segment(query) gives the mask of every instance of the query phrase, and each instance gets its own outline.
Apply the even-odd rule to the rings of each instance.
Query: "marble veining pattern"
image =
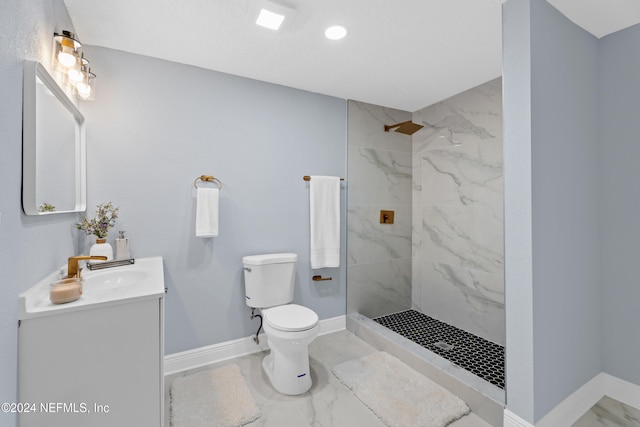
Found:
[[[453,207],[442,206],[434,207],[429,206],[423,208],[423,226],[424,236],[422,244],[422,250],[423,260],[433,260],[461,267],[497,274],[502,274],[504,266],[503,247],[503,213],[501,208],[491,206]]]
[[[350,238],[348,249],[348,264],[359,264],[391,259],[411,257],[411,208],[407,206],[395,206],[394,224],[380,224],[379,219],[380,209],[386,209],[386,206],[353,206],[348,209],[348,230]]]
[[[399,133],[393,132],[384,132],[384,125],[390,125],[407,121],[412,119],[411,113],[405,111],[393,109],[355,101],[349,101],[348,106],[348,120],[349,124],[348,135],[348,145],[395,151],[401,151],[409,153],[412,151],[412,145],[411,138]]]
[[[357,147],[350,147],[348,160],[349,175],[350,205],[375,204],[411,204],[411,183],[412,161],[410,153]]]
[[[261,411],[262,417],[246,426],[259,427],[386,427],[383,423],[343,385],[331,374],[331,369],[338,364],[374,353],[376,349],[349,332],[342,331],[317,337],[309,347],[311,373],[313,385],[309,392],[299,396],[286,396],[274,391],[262,369],[261,362],[266,352],[256,353],[165,377],[165,427],[169,427],[169,389],[173,378],[202,370],[213,369],[227,363],[237,363]],[[473,412],[450,424],[450,427],[491,427]]]
[[[463,294],[468,304],[480,311],[486,311],[487,307],[504,308],[504,294],[502,291],[502,284],[501,280],[494,280],[502,275],[492,275],[478,271],[453,267],[446,264],[432,263],[427,265],[432,267],[431,271],[450,284],[450,288],[456,289]]]
[[[348,167],[349,171],[347,260],[348,264],[348,310],[375,316],[412,307],[494,342],[504,343],[504,296],[502,130],[501,79],[496,79],[412,114],[359,102],[349,101]],[[411,120],[426,126],[411,137],[383,130],[384,125]],[[379,224],[379,209],[396,210],[396,224],[387,227]],[[398,267],[406,264],[407,272],[401,272]]]
[[[415,135],[413,140],[414,152],[460,144],[502,137],[502,112],[501,79],[499,78],[414,113],[414,119],[417,123],[425,125],[425,129]]]
[[[347,256],[347,308],[349,312],[362,312],[373,316],[406,309],[411,306],[412,200],[412,142],[409,136],[394,132],[384,132],[384,126],[411,120],[412,113],[354,101],[348,101],[348,177]],[[379,224],[380,213],[382,209],[395,211],[395,224]]]
[[[421,166],[421,178],[423,182],[420,187],[430,189],[422,192],[422,205],[470,205],[474,204],[495,205],[502,205],[503,199],[502,140],[496,139],[480,143],[470,143],[445,149],[430,150],[423,153]]]
[[[411,308],[412,289],[411,284],[411,258],[396,259],[366,264],[350,265],[347,278],[352,298],[348,300],[348,312],[357,312],[370,317],[375,317]]]
[[[505,324],[504,319],[504,286],[503,275],[489,273],[451,266],[446,264],[425,262],[423,266],[421,293],[426,296],[422,301],[422,311],[437,319],[449,324],[454,324],[458,327],[475,335],[491,340],[497,344],[504,345]],[[441,302],[446,301],[446,305]]]
[[[412,259],[412,263],[411,267],[412,271],[411,284],[411,308],[416,310],[422,312],[426,313],[423,308],[424,304],[423,294],[422,269],[423,267],[420,259],[414,256]],[[426,291],[428,296],[428,288]]]
[[[412,307],[462,329],[499,344],[504,344],[504,274],[503,223],[503,158],[501,88],[501,79],[497,79],[414,113],[414,121],[426,125],[424,130],[413,135],[412,178],[412,254],[414,261],[412,283]]]
[[[571,427],[640,427],[640,410],[624,404],[609,397],[605,396],[575,423]]]

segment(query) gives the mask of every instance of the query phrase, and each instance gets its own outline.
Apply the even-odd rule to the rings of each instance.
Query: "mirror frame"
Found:
[[[23,88],[23,137],[22,206],[26,215],[44,215],[75,212],[82,212],[86,210],[86,146],[85,123],[84,117],[74,103],[61,88],[41,63],[33,61],[24,61]],[[36,143],[37,139],[36,94],[37,83],[36,79],[40,80],[70,114],[75,121],[75,139],[74,143],[75,151],[74,159],[75,179],[75,204],[73,209],[48,212],[40,212],[36,197],[37,175],[37,156]]]

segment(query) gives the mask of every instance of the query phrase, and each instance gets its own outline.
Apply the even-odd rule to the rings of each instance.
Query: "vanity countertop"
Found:
[[[60,278],[60,271],[67,268],[63,267],[49,275],[19,296],[19,320],[90,309],[108,305],[120,304],[134,300],[158,298],[164,296],[165,290],[164,284],[163,261],[162,257],[150,257],[146,258],[136,258],[134,264],[92,271],[83,271],[83,294],[78,300],[63,304],[53,304],[49,299],[50,284]]]

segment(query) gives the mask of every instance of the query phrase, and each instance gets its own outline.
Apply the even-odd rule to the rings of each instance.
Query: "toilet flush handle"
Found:
[[[248,267],[244,267],[244,270],[248,272],[251,272],[252,270],[252,269]]]

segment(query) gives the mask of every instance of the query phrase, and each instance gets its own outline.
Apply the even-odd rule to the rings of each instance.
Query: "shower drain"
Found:
[[[449,351],[453,349],[454,347],[453,345],[443,342],[437,342],[432,345],[436,347],[444,351]]]

